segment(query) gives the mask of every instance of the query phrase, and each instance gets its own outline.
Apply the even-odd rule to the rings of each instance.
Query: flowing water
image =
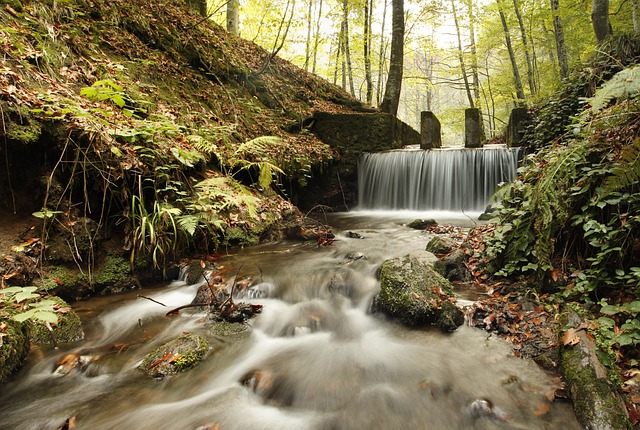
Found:
[[[478,328],[464,326],[449,335],[430,329],[409,329],[368,313],[369,302],[379,287],[375,270],[384,259],[424,249],[429,234],[403,226],[417,215],[396,213],[389,215],[358,213],[337,215],[328,219],[338,236],[333,246],[318,248],[315,244],[286,242],[246,249],[217,262],[232,276],[238,271],[253,276],[257,285],[245,291],[243,300],[264,305],[263,312],[251,322],[251,330],[245,336],[227,337],[212,334],[201,315],[184,310],[179,317],[165,317],[166,308],[132,294],[97,298],[73,304],[86,326],[87,340],[59,348],[32,352],[27,367],[0,393],[0,429],[59,429],[69,417],[75,417],[75,429],[319,429],[579,429],[568,403],[549,403],[547,396],[553,389],[553,379],[530,361],[515,358],[508,344]],[[213,347],[202,364],[167,381],[148,380],[136,367],[146,352],[186,331],[203,334]],[[199,286],[177,281],[163,287],[139,292],[173,308],[190,302]],[[75,369],[65,375],[55,374],[56,362],[69,353],[93,357],[84,370]],[[470,224],[472,219],[435,214],[440,223]],[[345,234],[349,229],[365,237],[356,240]]]
[[[363,209],[384,209],[424,211],[429,210],[464,211],[483,211],[500,182],[511,182],[515,178],[518,162],[518,148],[510,148],[497,146],[476,149],[454,148],[427,150],[408,149],[361,155],[358,163],[359,207]]]

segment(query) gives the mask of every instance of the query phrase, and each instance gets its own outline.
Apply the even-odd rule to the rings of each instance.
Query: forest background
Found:
[[[404,71],[398,117],[419,130],[420,111],[433,111],[443,124],[443,145],[463,144],[463,109],[476,106],[483,111],[486,137],[491,139],[500,135],[506,125],[510,111],[516,105],[531,105],[547,99],[556,89],[559,82],[567,79],[571,70],[584,63],[598,48],[591,16],[603,16],[604,34],[638,33],[640,16],[639,0],[593,1],[589,0],[551,1],[531,0],[461,1],[404,0]],[[377,106],[381,104],[388,72],[392,26],[392,1],[356,0],[270,0],[262,1],[219,0],[208,3],[208,15],[222,26],[307,70],[322,76],[368,104]]]

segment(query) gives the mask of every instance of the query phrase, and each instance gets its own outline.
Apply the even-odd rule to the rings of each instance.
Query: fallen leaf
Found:
[[[564,345],[575,345],[579,343],[580,339],[578,335],[576,330],[572,328],[569,328],[564,334],[562,338],[563,344]]]
[[[538,403],[534,412],[535,416],[541,416],[546,414],[550,412],[550,404],[546,402],[541,402],[539,403]]]
[[[150,364],[147,368],[149,370],[154,368],[170,359],[173,355],[173,353],[171,352],[167,352],[163,357],[157,360]]]

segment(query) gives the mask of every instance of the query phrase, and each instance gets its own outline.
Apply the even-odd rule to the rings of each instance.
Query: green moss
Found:
[[[66,309],[66,312],[61,312],[58,325],[53,326],[53,334],[57,343],[63,343],[76,341],[84,338],[84,334],[81,321],[77,314],[73,311],[65,301],[58,297],[52,297],[59,305],[61,309]],[[43,345],[53,344],[51,334],[44,324],[38,323],[31,321],[27,321],[26,324],[30,340],[35,343]]]
[[[576,415],[578,419],[587,429],[596,424],[594,428],[631,429],[631,425],[621,409],[621,405],[613,394],[611,388],[606,379],[599,377],[591,366],[585,365],[589,360],[585,359],[581,350],[578,346],[566,347],[562,353],[562,365]]]
[[[209,344],[203,337],[198,335],[189,333],[164,344],[147,355],[137,369],[144,371],[149,377],[156,378],[163,378],[172,376],[179,372],[186,370],[195,366],[204,358],[209,349]]]
[[[42,133],[42,127],[40,122],[34,119],[29,110],[25,107],[20,107],[16,108],[7,106],[4,113],[5,119],[5,128],[0,131],[0,136],[4,130],[7,140],[15,141],[24,144],[31,144],[38,141]]]
[[[131,283],[131,269],[129,261],[121,257],[107,256],[105,259],[104,263],[94,269],[93,279],[93,283],[96,290],[102,290],[109,287],[116,287],[127,285]]]
[[[239,226],[233,226],[225,229],[224,239],[224,243],[237,246],[254,245],[259,243],[260,238],[251,228],[247,231],[243,228]]]
[[[430,266],[406,255],[405,257],[388,260],[383,263],[380,270],[381,289],[374,301],[374,310],[378,310],[408,325],[434,324],[446,331],[455,330],[463,321],[463,317],[460,311],[451,303],[438,294],[439,290],[448,295],[452,293],[452,285]]]
[[[87,276],[76,267],[69,268],[65,266],[51,266],[45,269],[45,274],[40,282],[42,284],[50,286],[52,282],[56,284],[55,290],[57,295],[70,299],[75,298],[83,294],[82,292],[89,289],[89,281]]]
[[[0,331],[3,335],[1,339],[0,350],[0,385],[5,382],[12,373],[20,367],[29,350],[29,341],[23,324],[19,323],[8,318],[0,318],[0,325],[7,327]]]

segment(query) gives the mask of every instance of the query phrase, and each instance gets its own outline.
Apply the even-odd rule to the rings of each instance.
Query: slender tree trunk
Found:
[[[351,95],[355,96],[355,91],[354,87],[352,67],[349,40],[349,28],[348,21],[349,9],[348,0],[343,0],[343,29],[344,27],[343,36],[343,46],[346,62],[349,85],[349,88]]]
[[[227,30],[230,34],[239,35],[239,0],[227,0],[226,12]]]
[[[305,55],[304,70],[307,71],[309,70],[309,65],[311,54],[311,42],[313,14],[313,0],[309,0],[309,3],[307,19],[307,31],[305,49]]]
[[[314,73],[316,72],[318,48],[320,39],[319,40],[320,34],[320,30],[322,11],[323,0],[319,0],[318,11],[314,40],[313,58],[312,71]]]
[[[510,58],[516,91],[517,105],[524,105],[525,97],[521,79],[515,55],[511,41],[510,34],[502,4],[502,0],[497,0],[501,22],[504,30],[505,40]]]
[[[557,55],[561,79],[564,80],[568,78],[568,62],[563,28],[561,19],[559,15],[559,0],[550,0],[551,7],[553,18]]]
[[[592,11],[591,16],[593,28],[597,43],[600,44],[606,40],[611,34],[611,28],[609,18],[609,0],[592,0]]]
[[[470,107],[473,108],[475,107],[474,100],[469,81],[463,54],[462,40],[461,35],[460,28],[455,5],[455,0],[451,0],[452,11],[456,30],[458,46],[458,57],[459,61],[466,92],[468,99]]]
[[[470,44],[471,62],[472,84],[473,93],[474,97],[474,101],[477,103],[479,99],[480,95],[480,89],[478,69],[477,53],[475,35],[475,18],[473,6],[473,1],[467,1],[468,10],[469,28]]]
[[[514,9],[519,24],[522,41],[525,57],[527,68],[527,76],[529,88],[531,95],[534,96],[537,92],[534,77],[534,73],[533,66],[529,50],[526,32],[523,19],[521,13],[520,8],[518,4],[518,0],[513,0]]]
[[[366,103],[370,105],[372,104],[373,88],[371,65],[371,30],[372,0],[365,0],[364,7],[364,33],[363,50],[365,71],[366,91]]]
[[[392,0],[392,29],[391,52],[389,73],[382,102],[380,106],[381,110],[394,116],[397,116],[402,86],[404,51],[404,0]]]
[[[640,34],[640,0],[632,0],[632,16],[634,31],[635,34]]]
[[[384,37],[386,20],[387,8],[387,0],[384,0],[383,17],[381,28],[380,39],[380,45],[378,63],[377,95],[377,103],[380,104],[382,100],[382,86],[384,70],[385,46],[385,39]]]
[[[342,46],[342,25],[337,39],[337,43],[336,60],[334,74],[333,85],[337,84],[337,81],[340,65]]]

